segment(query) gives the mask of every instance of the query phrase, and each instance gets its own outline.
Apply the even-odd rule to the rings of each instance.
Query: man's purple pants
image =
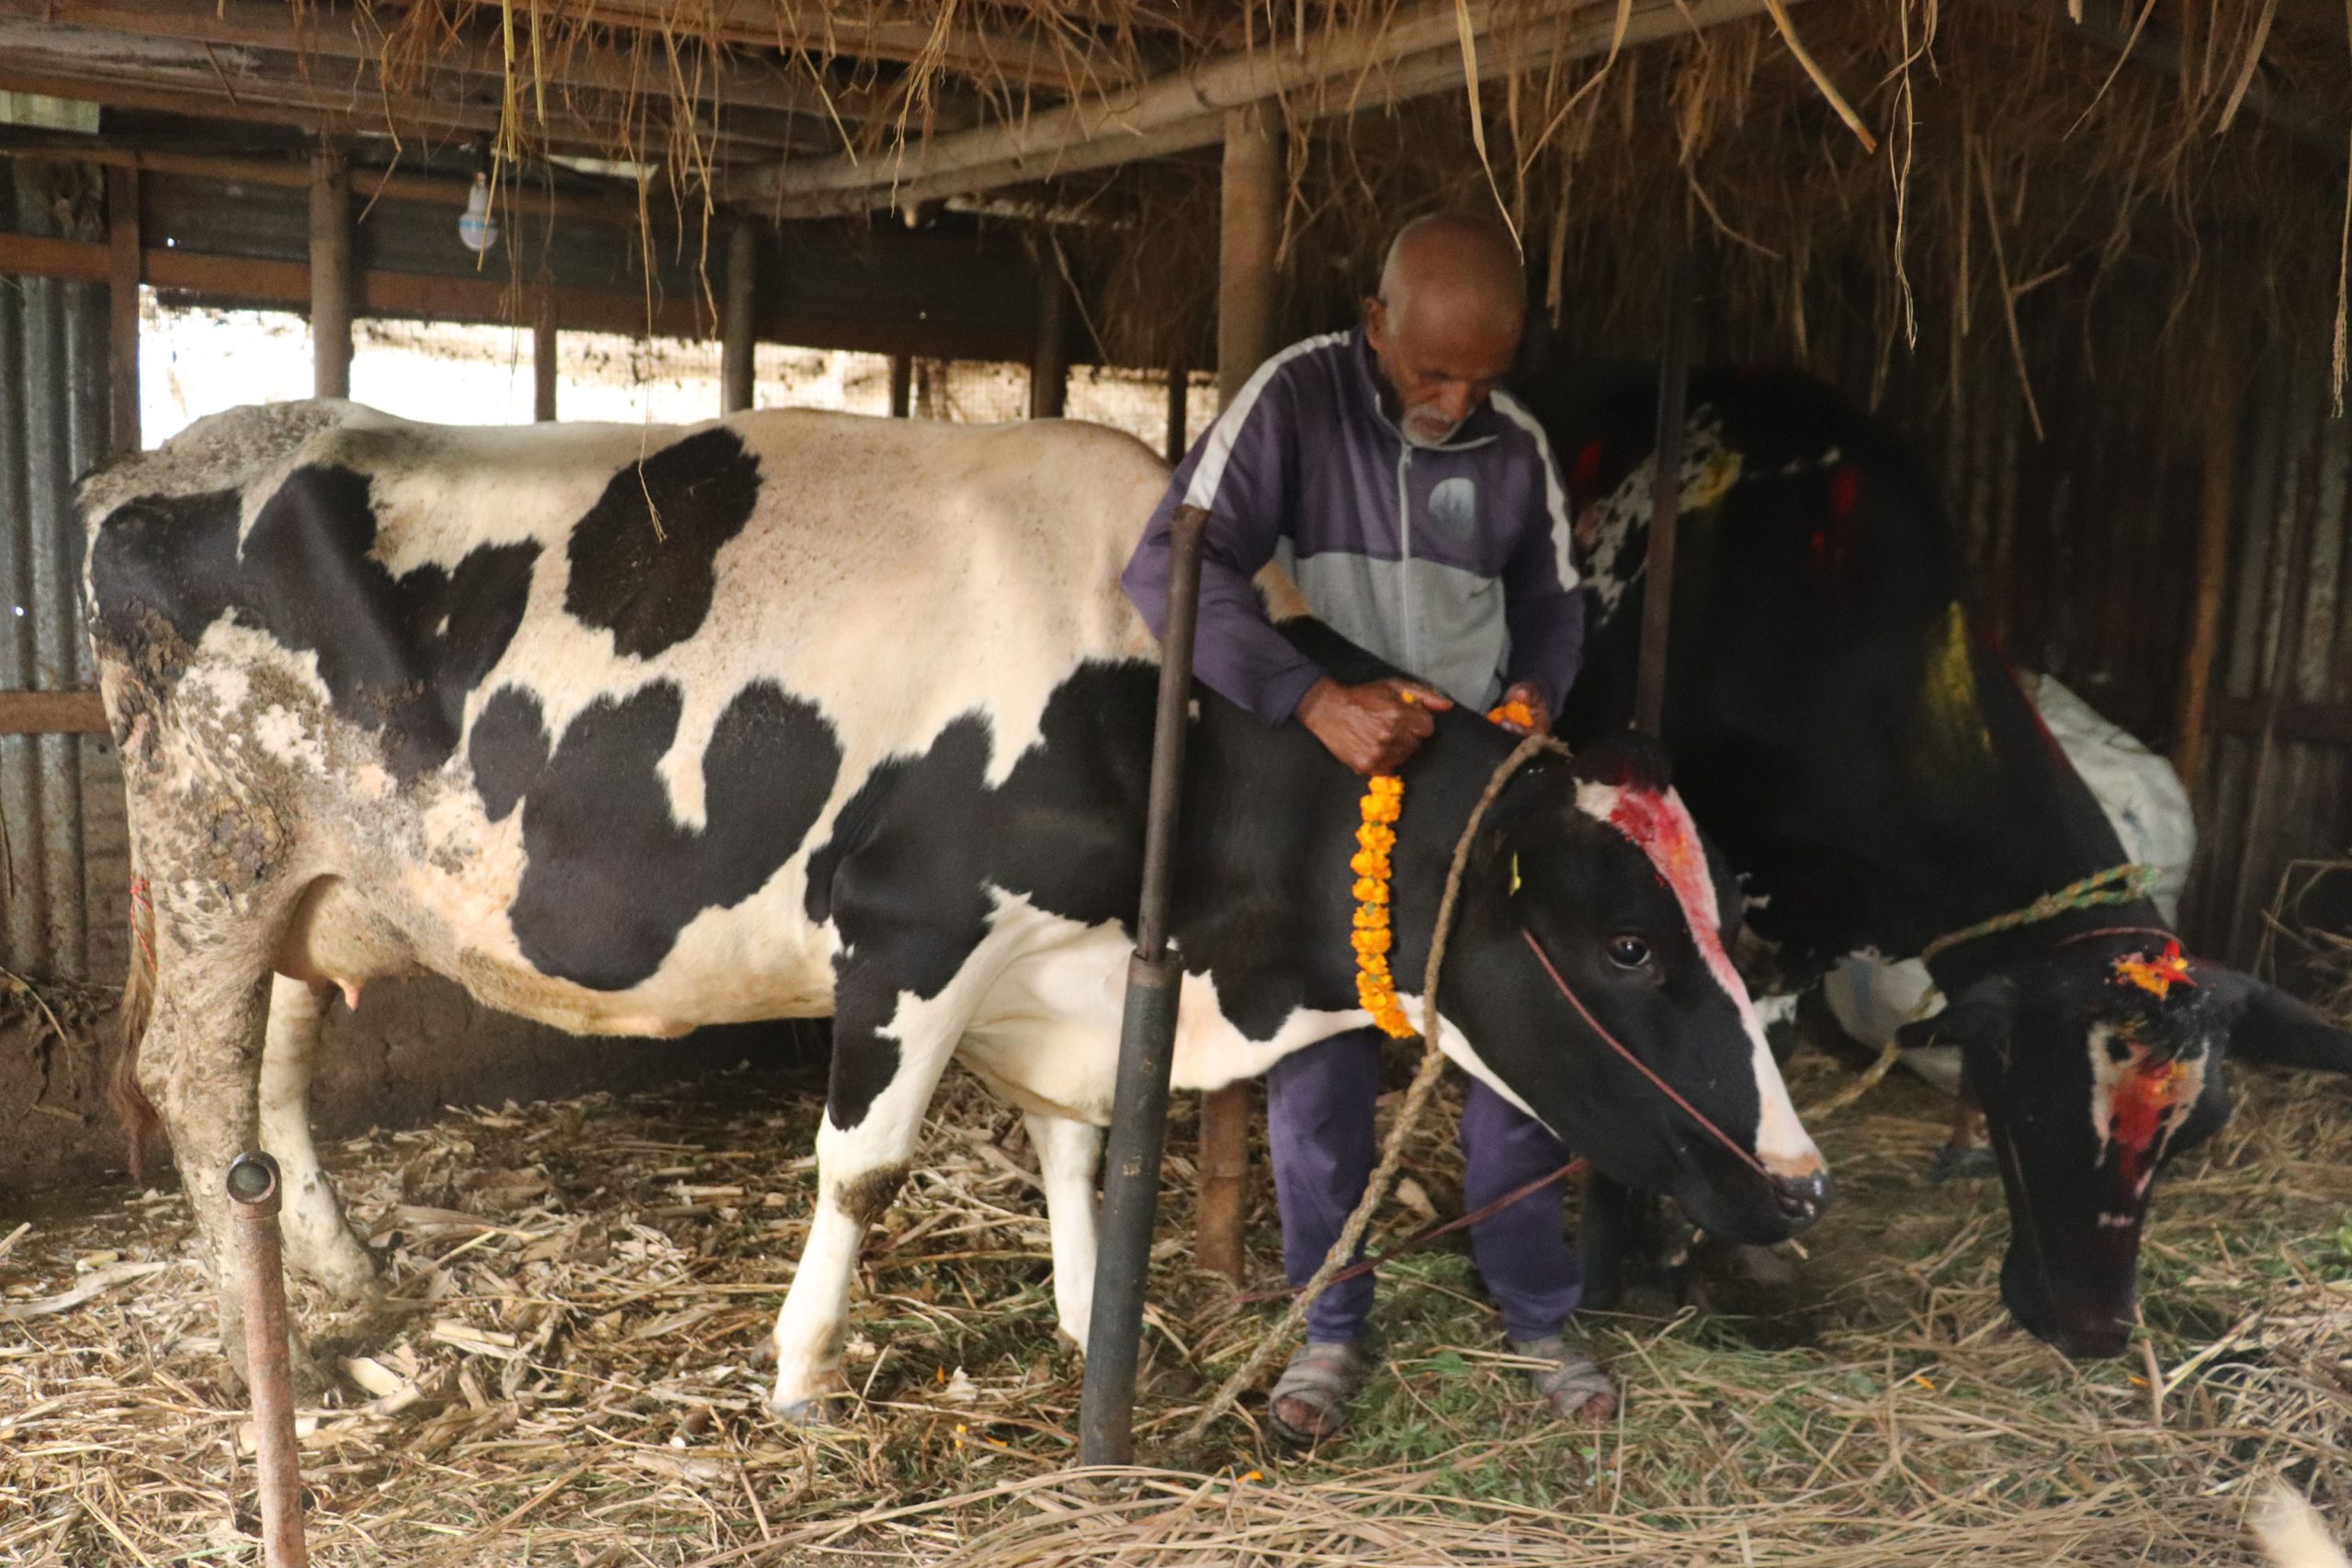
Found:
[[[1320,1265],[1364,1190],[1376,1158],[1375,1119],[1381,1035],[1370,1028],[1332,1037],[1280,1059],[1268,1073],[1269,1129],[1288,1280],[1302,1287]],[[1524,1197],[1471,1229],[1474,1256],[1511,1339],[1555,1336],[1581,1299],[1580,1272],[1564,1233],[1561,1190],[1555,1183]],[[1569,1152],[1552,1134],[1483,1083],[1471,1080],[1459,1129],[1465,1159],[1464,1210],[1474,1210],[1568,1163]],[[1374,1277],[1366,1275],[1329,1288],[1308,1310],[1306,1329],[1311,1341],[1353,1341],[1365,1334],[1374,1292]]]

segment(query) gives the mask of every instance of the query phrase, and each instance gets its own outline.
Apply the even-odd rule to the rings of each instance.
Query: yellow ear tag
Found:
[[[1514,852],[1510,859],[1510,893],[1515,896],[1521,888],[1521,883],[1519,858]]]

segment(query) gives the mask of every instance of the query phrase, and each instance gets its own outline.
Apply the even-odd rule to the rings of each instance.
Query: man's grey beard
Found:
[[[1409,444],[1420,448],[1435,448],[1442,446],[1461,427],[1461,422],[1447,423],[1431,434],[1430,428],[1434,423],[1419,409],[1408,409],[1399,423],[1400,433]]]

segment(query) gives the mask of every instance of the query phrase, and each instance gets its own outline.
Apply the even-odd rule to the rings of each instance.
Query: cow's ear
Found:
[[[2231,1032],[2228,1051],[2237,1060],[2272,1066],[2352,1074],[2352,1033],[2325,1021],[2314,1009],[2269,985],[2233,970],[2200,963],[2196,967],[2197,977],[2225,999],[2240,1003]]]
[[[1897,1044],[1905,1051],[1938,1045],[1996,1049],[2005,1048],[2011,1032],[2018,998],[2017,982],[2006,976],[1996,976],[1979,982],[1940,1012],[1903,1025],[1896,1032]]]

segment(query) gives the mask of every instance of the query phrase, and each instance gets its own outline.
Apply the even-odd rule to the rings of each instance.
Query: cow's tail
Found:
[[[138,1082],[139,1052],[151,1018],[155,988],[154,914],[147,879],[134,875],[130,887],[131,950],[128,976],[118,1014],[119,1039],[107,1092],[126,1135],[128,1165],[134,1182],[145,1182],[147,1152],[162,1130],[161,1118]]]

